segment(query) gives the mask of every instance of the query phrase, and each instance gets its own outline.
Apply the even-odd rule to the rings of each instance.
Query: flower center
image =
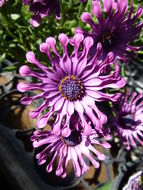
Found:
[[[106,33],[102,35],[101,40],[102,45],[104,50],[108,50],[107,51],[114,47],[115,44],[117,39],[115,35],[112,33]]]
[[[71,101],[79,99],[83,96],[84,92],[84,87],[81,81],[81,80],[76,77],[72,75],[71,76],[67,76],[63,79],[61,81],[59,87],[60,94],[66,99],[70,100]]]
[[[124,129],[133,129],[135,127],[136,121],[135,123],[133,115],[129,114],[125,115],[120,116],[119,120],[119,124],[122,126],[123,126]]]
[[[62,141],[69,146],[75,146],[81,143],[82,139],[81,134],[79,131],[73,130],[69,136],[67,137],[61,137]]]

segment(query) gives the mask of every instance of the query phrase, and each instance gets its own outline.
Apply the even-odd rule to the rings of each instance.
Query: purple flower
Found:
[[[136,142],[135,141],[139,142],[142,146],[143,144],[143,99],[142,101],[143,94],[136,95],[138,94],[135,92],[134,92],[130,95],[128,92],[125,97],[126,98],[122,97],[122,100],[120,104],[120,110],[118,113],[116,110],[116,118],[112,121],[113,125],[113,129],[115,132],[115,134],[119,136],[121,140],[122,143],[126,146],[127,150],[129,150],[131,144],[134,148],[136,146]]]
[[[116,56],[125,60],[125,56],[124,55],[128,50],[132,50],[135,51],[140,49],[140,47],[135,47],[130,45],[129,43],[136,39],[141,31],[143,24],[143,22],[136,24],[135,23],[140,16],[142,16],[143,12],[143,7],[139,7],[134,16],[132,16],[133,12],[133,4],[131,0],[131,5],[130,10],[127,15],[128,4],[128,0],[116,0],[118,1],[110,0],[102,0],[103,4],[103,9],[104,13],[103,15],[101,5],[99,0],[93,0],[93,6],[92,10],[94,15],[98,19],[98,23],[94,22],[89,12],[84,12],[81,17],[82,21],[87,23],[91,25],[92,29],[92,32],[87,32],[79,28],[75,29],[75,33],[81,33],[85,35],[83,36],[91,36],[94,40],[94,44],[91,50],[91,54],[94,55],[96,51],[97,44],[100,43],[102,44],[103,52],[103,58],[105,58],[108,53],[112,51],[115,55]]]
[[[128,183],[123,189],[124,190],[142,190],[142,186],[143,184],[141,184],[141,178],[143,174],[143,172],[141,171],[140,171],[136,173],[129,178]]]
[[[104,61],[99,61],[98,55],[100,55],[101,49],[100,47],[97,48],[97,52],[91,61],[88,58],[88,53],[90,48],[93,44],[93,40],[90,36],[84,39],[82,34],[78,34],[74,36],[73,40],[75,45],[73,51],[69,57],[67,48],[69,41],[68,37],[64,34],[60,34],[58,38],[62,46],[63,52],[62,57],[58,52],[56,48],[56,42],[54,38],[50,37],[46,39],[46,42],[40,45],[40,50],[46,54],[52,64],[52,68],[49,68],[38,61],[35,56],[33,52],[28,52],[26,55],[28,61],[36,66],[36,67],[41,70],[37,72],[32,70],[31,68],[25,65],[20,68],[20,74],[23,76],[29,76],[36,77],[40,82],[29,84],[24,82],[20,82],[17,87],[19,91],[24,92],[29,90],[33,90],[37,89],[43,92],[35,96],[29,97],[23,97],[20,102],[25,105],[29,104],[36,99],[43,98],[45,99],[44,103],[39,107],[30,113],[31,118],[39,118],[37,124],[38,128],[43,128],[48,122],[50,117],[52,116],[56,117],[55,124],[53,128],[55,134],[60,134],[60,128],[63,118],[66,120],[65,125],[62,129],[62,136],[69,135],[71,131],[69,127],[69,122],[71,119],[71,115],[76,112],[79,115],[82,122],[82,125],[87,133],[90,133],[91,129],[88,125],[86,121],[86,117],[90,118],[94,126],[97,130],[102,128],[102,124],[106,123],[107,118],[97,107],[95,103],[97,101],[99,102],[104,100],[117,101],[121,94],[120,93],[108,94],[103,89],[110,88],[122,88],[125,84],[125,80],[119,76],[119,68],[117,64],[113,63],[114,57],[112,53],[109,53]],[[106,73],[104,70],[115,64],[114,68]],[[39,117],[45,109],[49,108],[46,114]],[[81,51],[79,47],[82,41],[83,45],[83,50]],[[55,55],[51,54],[51,48],[54,54]]]
[[[30,7],[30,12],[34,13],[33,14],[32,18],[30,20],[31,25],[35,27],[38,27],[40,24],[40,22],[42,18],[50,16],[53,13],[55,13],[58,20],[61,19],[61,15],[60,0],[52,0],[52,3],[51,0],[22,0],[24,5],[29,5]],[[80,0],[80,2],[86,2],[86,0]]]
[[[30,12],[32,12],[34,14],[30,20],[31,25],[35,26],[33,27],[38,27],[40,24],[41,19],[45,17],[47,17],[53,13],[55,12],[57,20],[58,19],[62,18],[61,17],[60,2],[60,0],[52,0],[52,3],[51,0],[23,0],[23,4],[25,5],[29,5],[30,7]]]
[[[0,7],[1,7],[9,0],[0,0]]]
[[[71,126],[73,129],[71,133],[68,137],[65,137],[60,134],[61,135],[56,135],[51,132],[47,131],[42,131],[38,130],[34,132],[34,135],[30,138],[33,142],[33,147],[37,148],[40,147],[41,152],[36,155],[36,157],[38,160],[38,164],[41,165],[48,162],[49,161],[47,166],[46,169],[47,172],[51,172],[53,168],[53,165],[57,159],[58,157],[58,164],[56,170],[56,174],[57,176],[61,176],[62,178],[66,177],[66,169],[68,165],[69,161],[71,161],[75,172],[75,176],[79,177],[89,170],[89,166],[87,164],[85,160],[86,156],[91,162],[95,168],[99,168],[99,164],[98,160],[103,160],[105,159],[105,155],[97,150],[94,145],[100,146],[106,148],[110,148],[110,144],[106,142],[104,142],[102,138],[98,136],[98,135],[95,130],[92,130],[90,135],[86,135],[81,131],[75,129],[75,126],[79,126],[77,128],[81,128],[79,120],[77,123],[75,120],[74,126]],[[107,140],[111,137],[107,136]],[[104,136],[104,139],[106,139],[106,136]],[[72,121],[73,122],[74,120],[74,116]]]

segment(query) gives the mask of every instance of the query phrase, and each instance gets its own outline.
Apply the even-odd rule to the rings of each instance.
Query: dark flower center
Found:
[[[71,76],[67,76],[63,79],[61,81],[59,86],[59,90],[61,94],[64,98],[69,100],[71,101],[79,99],[83,96],[84,92],[84,87],[81,81],[81,80],[76,77],[72,75]]]
[[[67,137],[62,137],[62,141],[69,146],[75,146],[81,143],[82,139],[81,134],[79,131],[73,130],[69,136]]]
[[[121,115],[119,118],[119,122],[120,126],[121,126],[125,129],[134,129],[140,122],[141,121],[136,121],[134,120],[134,116],[130,114],[125,114],[127,115]]]
[[[102,35],[101,40],[102,46],[105,51],[107,51],[111,50],[114,46],[116,42],[117,38],[116,37],[113,33],[106,33]]]

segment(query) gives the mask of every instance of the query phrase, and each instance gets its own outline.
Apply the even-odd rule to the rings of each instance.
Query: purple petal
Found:
[[[101,6],[99,0],[93,0],[92,3],[92,11],[95,16],[99,19],[103,18],[102,17],[102,11]]]
[[[112,10],[113,6],[112,8],[113,3],[112,5],[112,0],[102,0],[103,2],[103,7],[105,12],[112,14]]]

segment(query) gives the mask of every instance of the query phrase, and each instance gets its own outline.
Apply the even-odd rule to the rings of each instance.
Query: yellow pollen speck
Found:
[[[64,80],[63,78],[61,81],[61,85],[64,81]]]
[[[82,89],[81,93],[83,94],[84,92]]]
[[[64,99],[67,100],[67,97],[65,96],[64,95]]]

